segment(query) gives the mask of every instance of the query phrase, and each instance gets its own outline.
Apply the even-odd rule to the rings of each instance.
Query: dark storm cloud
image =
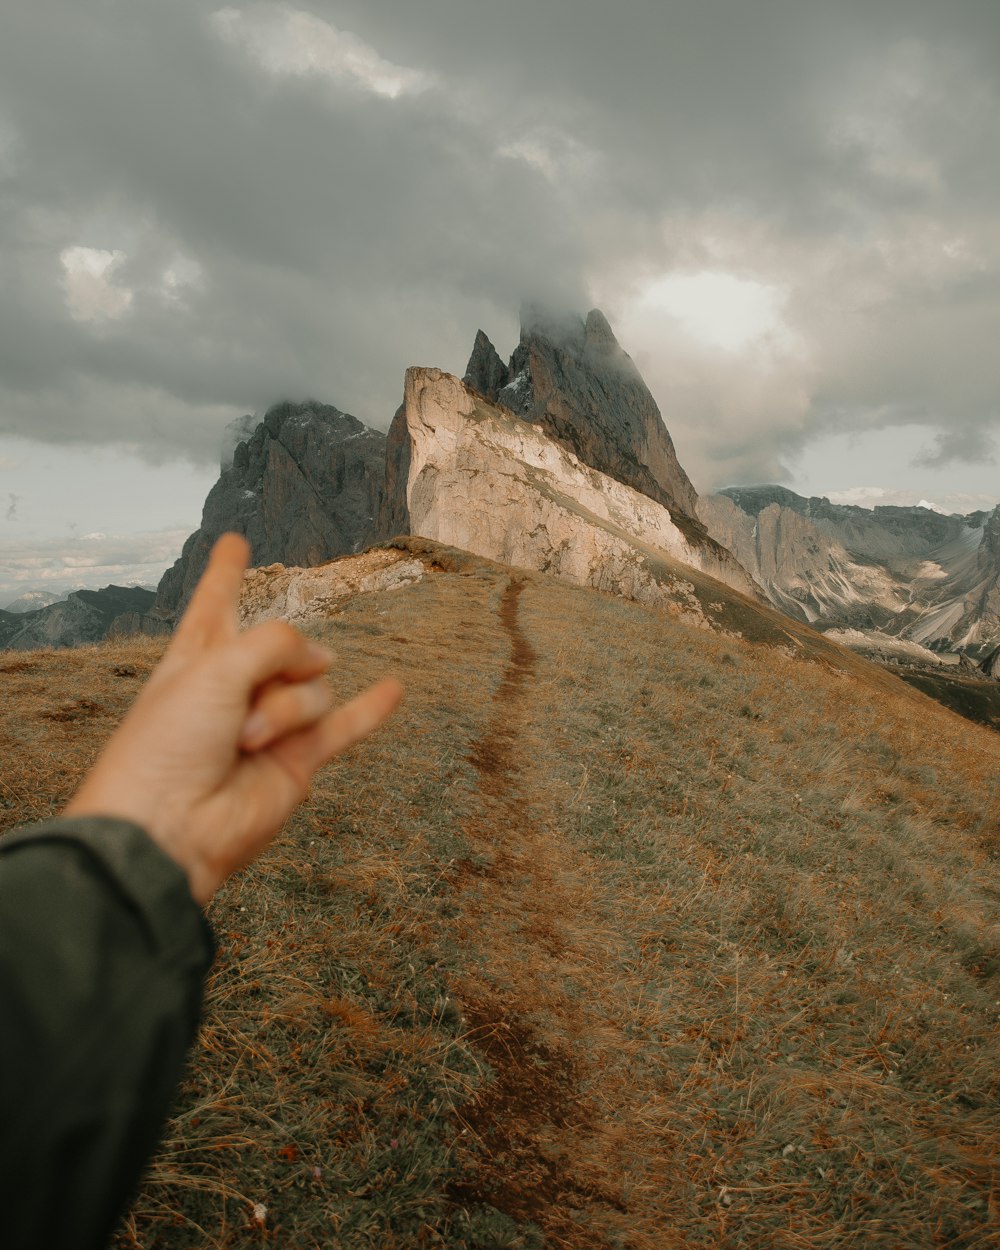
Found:
[[[178,450],[197,442],[211,455],[196,419],[216,405],[260,406],[284,393],[320,392],[385,424],[397,401],[406,361],[464,352],[479,318],[511,323],[522,294],[541,281],[566,300],[583,298],[572,284],[582,258],[544,203],[544,181],[521,161],[495,159],[479,132],[451,114],[435,92],[400,103],[314,79],[268,78],[252,60],[214,35],[206,7],[131,4],[25,7],[9,25],[0,55],[1,103],[17,134],[4,196],[3,250],[7,300],[0,329],[0,374],[7,388],[3,411],[6,427],[38,437],[161,441],[151,416],[136,421],[135,390],[146,387],[149,413],[161,411]],[[65,307],[61,252],[76,245],[125,253],[112,282],[134,296],[126,314],[76,322]],[[176,253],[197,265],[200,276],[164,300],[158,279]]]
[[[709,353],[679,337],[625,343],[648,372],[671,428],[703,478],[778,475],[794,449],[827,427],[917,420],[940,432],[939,464],[996,420],[1000,247],[996,224],[1000,11],[994,2],[755,3],[556,0],[471,6],[466,0],[304,2],[309,18],[289,19],[294,9],[133,0],[37,0],[4,17],[0,72],[0,430],[53,441],[130,442],[151,458],[214,459],[220,425],[237,410],[260,409],[277,396],[314,394],[381,425],[389,421],[408,363],[435,363],[459,371],[480,323],[510,349],[520,300],[535,295],[581,307],[593,290],[617,313],[647,280],[673,268],[719,268],[788,290],[783,314],[794,337],[771,361]],[[320,20],[364,42],[347,72],[294,57],[325,46]],[[288,59],[289,20],[301,38]]]
[[[945,466],[957,462],[963,462],[975,464],[985,462],[993,463],[995,459],[995,446],[994,439],[984,431],[976,429],[965,429],[940,433],[936,436],[935,446],[920,453],[914,459],[915,464],[933,468]]]

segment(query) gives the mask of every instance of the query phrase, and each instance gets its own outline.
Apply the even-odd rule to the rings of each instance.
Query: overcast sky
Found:
[[[407,364],[435,364],[461,374],[478,326],[507,354],[516,342],[518,306],[527,297],[604,310],[650,385],[697,489],[769,481],[865,503],[928,500],[951,511],[991,506],[1000,498],[995,442],[1000,416],[1000,11],[998,0],[617,0],[310,0],[309,6],[201,4],[191,0],[35,0],[3,6],[0,38],[0,605],[29,587],[155,581],[199,521],[201,503],[217,473],[219,435],[227,420],[283,397],[316,396],[384,429],[398,401]]]

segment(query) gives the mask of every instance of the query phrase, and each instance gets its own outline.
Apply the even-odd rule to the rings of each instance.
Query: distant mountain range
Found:
[[[101,590],[77,590],[63,599],[41,608],[17,611],[0,611],[0,649],[25,650],[47,647],[63,648],[100,641],[104,638],[139,633],[170,633],[169,623],[147,616],[155,598],[154,592],[144,588],[109,585]]]
[[[1000,642],[1000,510],[947,516],[925,507],[877,507],[873,510],[834,504],[825,498],[805,498],[780,486],[733,487],[699,501],[698,509],[711,534],[734,554],[776,607],[819,628],[862,632],[875,646],[886,639],[902,639],[936,651],[961,651],[981,660],[989,656]]]

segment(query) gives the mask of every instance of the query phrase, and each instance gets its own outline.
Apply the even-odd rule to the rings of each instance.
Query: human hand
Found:
[[[307,793],[314,772],[367,735],[392,713],[403,695],[395,679],[384,679],[338,709],[322,676],[334,660],[332,654],[303,637],[286,621],[270,621],[240,633],[237,612],[241,585],[250,551],[244,538],[229,532],[216,542],[207,567],[163,657],[64,813],[68,815],[109,815],[136,822],[186,872],[194,898],[204,906],[228,875],[254,860]]]

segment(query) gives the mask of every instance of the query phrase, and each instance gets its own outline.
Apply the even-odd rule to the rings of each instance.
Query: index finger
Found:
[[[236,637],[239,631],[238,606],[243,578],[251,553],[247,540],[235,532],[226,532],[218,538],[212,549],[207,566],[175,631],[174,642],[184,648],[210,646]]]

